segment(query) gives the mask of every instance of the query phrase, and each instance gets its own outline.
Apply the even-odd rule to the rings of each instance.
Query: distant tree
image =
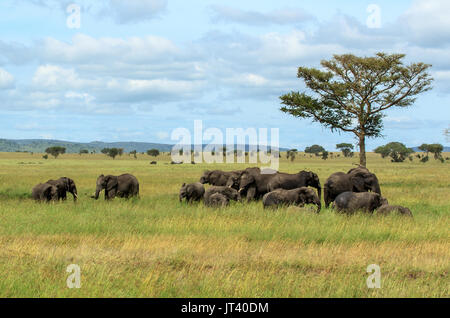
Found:
[[[321,60],[322,69],[303,67],[298,68],[297,77],[303,80],[308,90],[307,92],[291,92],[280,97],[283,105],[279,110],[301,118],[309,118],[332,130],[339,130],[352,133],[358,138],[360,165],[366,166],[366,159],[365,144],[366,138],[373,138],[381,136],[383,125],[382,119],[386,110],[393,107],[407,107],[413,105],[418,95],[431,89],[432,76],[427,72],[431,65],[419,62],[407,65],[403,64],[404,54],[388,54],[381,52],[374,56],[362,57],[351,54],[335,55],[331,60]]]
[[[435,159],[438,160],[442,157],[443,145],[439,144],[423,144],[417,148],[421,149],[419,150],[426,152],[426,157],[428,157],[429,153],[433,153]]]
[[[298,150],[294,148],[295,149],[291,149],[286,152],[286,157],[288,160],[290,157],[292,162],[294,160],[296,155],[298,151]]]
[[[306,147],[305,149],[305,153],[310,153],[318,155],[320,153],[324,152],[325,150],[322,146],[318,145],[313,145],[309,147]]]
[[[117,148],[103,148],[101,152],[114,159],[115,159],[115,158],[119,153],[119,149]]]
[[[346,143],[339,143],[341,144],[337,144],[336,147],[338,150],[342,151],[342,154],[346,157],[350,157],[350,153],[351,154],[354,147],[352,144]]]
[[[329,155],[328,151],[323,151],[322,154],[322,158],[323,160],[327,160],[328,158],[328,153]]]
[[[124,149],[122,148],[118,148],[118,152],[119,156],[122,156],[123,155]]]
[[[60,154],[64,154],[67,148],[58,146],[54,146],[52,147],[48,147],[45,151],[46,153],[51,155],[55,157],[55,160]]]
[[[137,154],[136,156],[137,152],[138,151],[134,150],[129,153],[132,154],[135,159],[137,159]]]
[[[429,152],[433,153],[434,157],[436,160],[440,160],[442,157],[442,152],[444,148],[443,145],[439,144],[429,144],[428,147],[427,146]]]
[[[155,157],[159,155],[160,153],[158,149],[149,149],[151,150],[147,150],[147,155]]]
[[[423,163],[427,162],[429,159],[429,157],[427,156],[423,156],[420,161]]]
[[[414,152],[411,148],[407,148],[405,145],[399,142],[392,142],[382,146],[378,147],[375,149],[375,153],[382,154],[380,155],[384,158],[388,156],[392,158],[391,162],[403,162],[410,154]]]
[[[86,149],[80,149],[79,153],[80,155],[85,154],[89,154],[89,151]]]
[[[48,155],[46,153],[44,156],[43,154],[43,159],[48,159]]]

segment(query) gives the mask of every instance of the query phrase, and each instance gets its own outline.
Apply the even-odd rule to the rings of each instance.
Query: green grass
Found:
[[[157,157],[157,166],[148,164],[154,157],[139,155],[137,161],[127,156],[112,160],[102,155],[63,155],[57,159],[44,160],[40,154],[0,153],[0,297],[449,297],[450,208],[449,195],[450,165],[432,160],[425,164],[417,162],[393,163],[369,153],[368,168],[376,173],[381,183],[382,192],[392,204],[408,206],[414,214],[414,219],[393,215],[381,217],[359,214],[349,217],[324,208],[318,216],[307,209],[284,208],[277,210],[263,209],[261,202],[245,203],[232,202],[231,206],[221,209],[206,208],[201,204],[178,203],[178,190],[182,183],[197,181],[203,170],[217,168],[227,170],[245,168],[246,164],[202,165],[167,165],[169,157]],[[127,201],[119,199],[109,202],[89,199],[95,189],[95,180],[99,174],[120,174],[126,172],[134,174],[140,181],[141,198]],[[80,198],[76,204],[70,201],[54,204],[37,204],[29,198],[32,185],[61,176],[71,177],[76,181]],[[322,184],[332,172],[349,170],[356,158],[338,158],[325,161],[300,154],[293,163],[282,159],[280,170],[292,173],[307,168],[319,174]],[[66,287],[66,266],[77,263],[81,268],[81,289],[71,289]],[[367,289],[366,266],[377,263],[381,268],[381,289]]]

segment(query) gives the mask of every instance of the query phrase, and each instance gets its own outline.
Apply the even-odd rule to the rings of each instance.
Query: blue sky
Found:
[[[450,1],[415,1],[262,1],[152,0],[104,1],[1,0],[0,6],[0,139],[47,138],[75,141],[138,141],[171,143],[170,134],[175,128],[184,127],[193,131],[193,120],[202,119],[204,127],[231,128],[279,128],[280,146],[302,149],[311,144],[320,144],[333,151],[336,143],[349,142],[356,144],[354,137],[346,133],[333,133],[317,124],[291,117],[280,112],[279,96],[292,90],[303,90],[304,86],[296,76],[297,66],[319,67],[320,60],[330,58],[333,54],[352,53],[359,55],[372,55],[379,51],[406,53],[408,61],[421,61],[432,64],[433,90],[420,96],[413,107],[405,109],[393,109],[386,112],[384,138],[368,139],[368,149],[393,141],[400,141],[410,146],[436,142],[449,145],[442,131],[450,126],[450,20]],[[80,28],[68,28],[67,6],[74,3],[81,7]],[[380,9],[380,28],[370,28],[366,22],[370,13],[366,10],[371,3]]]

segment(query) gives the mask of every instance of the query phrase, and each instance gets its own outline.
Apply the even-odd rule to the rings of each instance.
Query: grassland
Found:
[[[158,165],[150,165],[151,157],[139,154],[137,160],[125,155],[114,160],[103,155],[63,155],[57,159],[42,160],[42,154],[0,153],[0,297],[449,297],[450,243],[450,164],[432,160],[425,164],[417,162],[393,163],[374,154],[368,154],[368,168],[377,174],[383,194],[391,203],[408,206],[414,214],[413,219],[396,216],[379,217],[366,215],[344,216],[323,208],[319,216],[306,210],[282,209],[275,211],[264,211],[260,202],[248,204],[234,202],[230,207],[216,210],[195,204],[190,206],[178,202],[177,194],[181,183],[197,181],[203,170],[217,168],[227,170],[243,168],[244,164],[205,165],[168,165],[169,157],[156,158]],[[136,175],[140,182],[141,199],[137,200],[94,201],[88,197],[94,192],[96,179],[99,174],[120,174],[127,172]],[[76,204],[70,201],[54,204],[35,204],[29,197],[33,184],[66,175],[76,181],[80,198]],[[293,163],[282,159],[280,170],[293,173],[305,169],[315,170],[323,183],[332,172],[348,170],[357,158],[336,158],[325,161],[300,154]],[[81,268],[81,289],[69,289],[66,285],[68,264],[78,264]],[[381,269],[381,289],[369,289],[366,285],[368,264],[378,264]]]

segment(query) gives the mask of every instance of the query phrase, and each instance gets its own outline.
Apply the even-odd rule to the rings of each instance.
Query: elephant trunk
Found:
[[[94,198],[96,201],[99,197],[99,196],[101,189],[97,188],[95,194]]]
[[[318,196],[320,202],[321,199],[321,191],[322,191],[320,183],[319,182],[316,188],[318,192]]]
[[[319,201],[317,204],[317,211],[315,212],[319,213],[321,209],[321,204]]]
[[[381,196],[381,190],[379,185],[378,183],[376,184],[372,187],[371,191],[377,193]]]

